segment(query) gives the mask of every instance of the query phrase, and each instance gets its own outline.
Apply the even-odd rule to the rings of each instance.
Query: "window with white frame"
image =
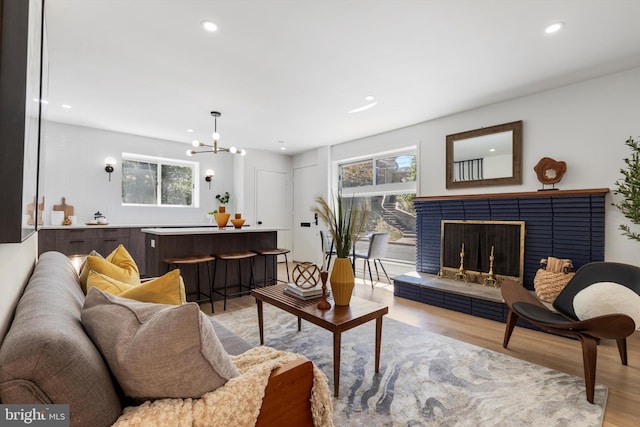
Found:
[[[348,206],[352,203],[366,203],[369,213],[365,234],[382,231],[389,232],[390,238],[390,245],[385,258],[408,262],[415,262],[415,210],[412,202],[417,190],[416,184],[417,174],[416,153],[415,149],[390,154],[388,153],[338,164],[339,182],[339,188]],[[366,250],[367,239],[363,238],[357,244],[357,249]]]
[[[155,206],[190,207],[198,207],[198,172],[199,164],[195,162],[133,154],[122,153],[122,205]]]
[[[339,187],[345,193],[363,194],[376,193],[380,194],[385,193],[403,191],[416,191],[416,151],[412,151],[381,155],[355,161],[339,164]]]

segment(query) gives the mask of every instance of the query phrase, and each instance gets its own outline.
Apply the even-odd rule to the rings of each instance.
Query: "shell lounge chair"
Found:
[[[597,345],[600,339],[616,339],[622,364],[627,366],[627,352],[626,337],[630,336],[640,324],[640,300],[640,268],[632,265],[609,262],[592,262],[581,267],[560,293],[553,303],[554,311],[550,310],[528,290],[518,283],[509,281],[503,283],[501,289],[502,295],[509,309],[504,337],[503,345],[506,349],[517,321],[519,317],[546,331],[578,339],[582,346],[586,395],[589,402],[593,404],[597,353]]]

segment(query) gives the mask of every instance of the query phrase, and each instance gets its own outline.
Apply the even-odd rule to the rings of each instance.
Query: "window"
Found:
[[[356,250],[366,252],[368,247],[368,239],[366,235],[375,232],[389,232],[389,245],[384,259],[410,263],[415,263],[416,228],[416,217],[412,200],[415,196],[415,192],[406,194],[384,195],[357,197],[345,197],[347,208],[352,202],[359,203],[367,203],[368,215],[363,236],[356,243]]]
[[[370,185],[374,185],[373,176],[374,178],[373,169],[373,160],[367,160],[367,161],[341,165],[340,168],[341,183],[343,188],[358,187]]]
[[[415,192],[416,170],[416,155],[414,151],[397,154],[380,156],[339,165],[339,180],[341,189],[356,193],[375,193],[404,190],[409,190]]]
[[[178,160],[123,153],[122,170],[122,205],[167,206],[198,207],[198,183],[196,179],[198,175],[198,163]]]
[[[357,203],[365,202],[369,211],[365,233],[380,232],[389,232],[390,237],[388,250],[385,258],[403,262],[415,263],[415,211],[412,199],[416,196],[416,154],[413,150],[390,154],[386,154],[352,162],[346,162],[338,165],[340,189],[348,205],[353,201]],[[367,239],[363,238],[355,244],[357,250],[367,250]]]

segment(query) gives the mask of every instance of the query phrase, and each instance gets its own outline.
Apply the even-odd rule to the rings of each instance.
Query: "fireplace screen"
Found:
[[[469,221],[443,220],[441,224],[441,266],[440,275],[443,277],[463,279],[470,282],[487,283],[485,279],[491,275],[495,280],[491,285],[495,285],[506,278],[522,282],[524,266],[524,242],[525,234],[524,221]]]

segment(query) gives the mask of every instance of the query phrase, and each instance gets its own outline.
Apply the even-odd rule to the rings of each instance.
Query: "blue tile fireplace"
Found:
[[[498,321],[505,321],[506,309],[497,291],[485,297],[472,286],[482,286],[476,282],[465,287],[473,290],[467,294],[459,283],[452,283],[450,290],[445,279],[437,279],[437,274],[441,271],[442,263],[441,255],[443,239],[441,233],[443,220],[470,221],[523,221],[525,229],[522,283],[528,289],[533,290],[533,279],[539,267],[541,259],[551,256],[571,259],[576,269],[589,262],[604,260],[605,216],[605,200],[608,188],[575,190],[552,190],[532,192],[417,197],[414,201],[417,214],[416,229],[417,235],[416,274],[396,276],[394,280],[394,295]]]

